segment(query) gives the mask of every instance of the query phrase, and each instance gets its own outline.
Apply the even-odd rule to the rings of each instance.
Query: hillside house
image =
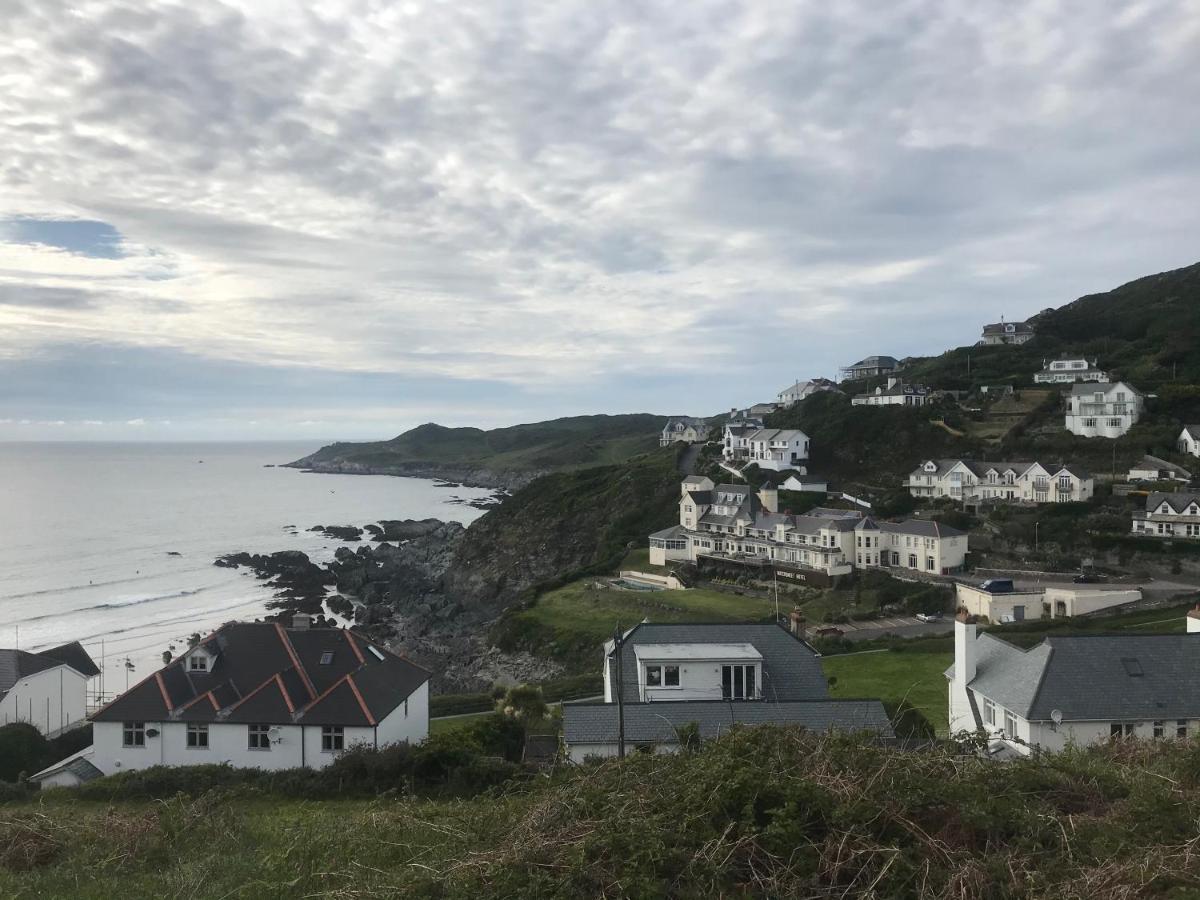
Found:
[[[1181,432],[1177,444],[1177,450],[1182,453],[1200,457],[1200,425],[1186,425]]]
[[[967,503],[994,501],[1033,503],[1064,502],[1081,502],[1090,499],[1094,492],[1094,478],[1079,467],[1035,462],[992,462],[963,459],[926,460],[908,478],[909,490],[913,497],[934,499],[946,497]]]
[[[900,362],[891,356],[876,355],[865,358],[841,370],[842,381],[850,381],[864,378],[890,375],[900,369]]]
[[[945,575],[963,570],[968,549],[968,534],[932,520],[909,519],[896,523],[881,521],[868,517],[858,522],[855,528],[855,564],[860,567],[900,568],[932,574]]]
[[[895,405],[904,406],[922,406],[931,401],[933,392],[926,386],[919,384],[909,384],[889,376],[886,387],[878,386],[873,391],[856,395],[851,401],[854,406],[868,405],[873,406]]]
[[[816,393],[824,391],[837,391],[837,385],[832,381],[821,377],[806,381],[798,382],[780,392],[778,396],[779,406],[783,408],[789,408],[798,402]]]
[[[691,444],[706,441],[708,437],[709,429],[704,419],[685,416],[679,416],[668,419],[663,428],[660,437],[660,446],[664,447],[680,442]]]
[[[783,471],[791,469],[802,470],[809,453],[809,439],[803,431],[792,429],[765,429],[727,423],[723,438],[723,457],[727,462],[751,464],[774,471]]]
[[[290,629],[275,623],[229,623],[92,715],[93,745],[80,756],[105,775],[158,765],[179,766],[218,762],[238,767],[272,769],[325,767],[342,750],[361,743],[370,746],[422,741],[428,734],[428,671],[350,630],[310,627],[308,616],[296,616]]]
[[[1191,472],[1173,463],[1151,455],[1146,455],[1129,470],[1128,477],[1129,482],[1143,482],[1174,481],[1189,482],[1192,476]]]
[[[1034,336],[1033,326],[1026,322],[1006,322],[1002,319],[1000,323],[988,324],[983,327],[979,344],[984,345],[1018,345],[1026,343]]]
[[[775,624],[662,624],[643,622],[603,647],[604,701],[563,703],[563,738],[570,760],[579,763],[589,758],[618,756],[617,694],[622,698],[626,751],[672,752],[678,749],[678,727],[696,722],[702,739],[712,739],[736,725],[782,724],[800,726],[813,731],[869,731],[887,739],[895,735],[879,700],[831,700],[817,654],[801,637],[802,620],[794,614],[792,631]]]
[[[1110,384],[1074,384],[1069,396],[1064,426],[1072,433],[1084,437],[1116,438],[1126,433],[1140,419],[1144,406],[1144,396],[1125,382],[1118,382]]]
[[[1043,370],[1034,375],[1034,383],[1047,384],[1060,384],[1081,382],[1109,383],[1109,375],[1098,368],[1098,360],[1079,357],[1066,357],[1052,360],[1044,360]]]
[[[989,738],[989,750],[996,757],[1028,755],[1036,750],[1056,752],[1070,745],[1084,746],[1119,738],[1173,739],[1193,736],[1200,725],[1200,635],[1195,633],[1197,611],[1188,615],[1188,634],[1051,635],[1032,648],[1023,649],[988,633],[978,634],[975,617],[963,609],[956,618],[954,664],[945,672],[949,688],[950,733],[983,731]]]
[[[803,515],[789,515],[778,513],[778,491],[766,485],[756,493],[746,485],[716,484],[702,476],[690,476],[681,483],[679,524],[649,536],[650,563],[663,566],[671,561],[717,561],[755,567],[771,566],[794,572],[812,571],[830,577],[852,572],[855,527],[863,514],[852,510],[814,509]]]
[[[1200,493],[1190,492],[1156,492],[1148,495],[1144,510],[1134,512],[1132,519],[1132,534],[1146,537],[1200,539]]]
[[[77,641],[42,651],[34,652],[12,649],[0,649],[0,726],[17,723],[31,723],[46,737],[54,737],[85,723],[86,715],[88,682],[101,673],[87,652]]]

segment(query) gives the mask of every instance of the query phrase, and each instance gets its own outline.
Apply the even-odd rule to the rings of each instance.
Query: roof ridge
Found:
[[[374,726],[378,723],[367,705],[359,689],[352,676],[353,673],[347,673],[345,680],[349,685],[351,689],[370,725]]]

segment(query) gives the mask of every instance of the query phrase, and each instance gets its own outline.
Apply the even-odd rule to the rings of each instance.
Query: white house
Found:
[[[761,468],[776,471],[794,469],[802,471],[809,454],[809,438],[804,432],[794,429],[772,429],[756,428],[735,424],[726,424],[723,440],[723,457],[728,462],[738,462],[757,465]]]
[[[955,662],[948,671],[950,733],[983,732],[989,737],[989,750],[996,756],[1028,755],[1035,750],[1058,751],[1069,745],[1085,746],[1118,738],[1173,739],[1195,735],[1200,718],[1200,636],[1194,632],[1200,613],[1189,613],[1187,634],[1133,635],[1049,635],[1033,648],[1022,649],[988,633],[978,634],[975,617],[962,609],[955,620]]]
[[[1018,345],[1029,341],[1034,335],[1034,328],[1026,322],[1006,322],[1002,320],[998,323],[988,324],[983,327],[979,344],[984,345]]]
[[[901,367],[899,361],[892,357],[883,355],[872,355],[841,369],[842,380],[846,381],[892,374]]]
[[[676,442],[695,443],[707,440],[709,429],[705,419],[685,416],[679,416],[668,419],[663,428],[660,437],[660,446],[664,447]]]
[[[1200,425],[1186,425],[1181,432],[1177,443],[1177,447],[1180,453],[1182,453],[1200,457]]]
[[[1192,474],[1181,466],[1151,455],[1146,455],[1128,471],[1128,481],[1133,482],[1177,481],[1187,482],[1191,480]]]
[[[770,566],[793,572],[814,571],[830,577],[852,572],[855,527],[863,514],[853,510],[814,509],[803,515],[787,515],[778,513],[778,491],[766,485],[757,494],[746,485],[716,484],[702,476],[690,476],[681,483],[679,524],[649,536],[650,563],[661,566],[671,561],[699,561],[704,558],[754,567]]]
[[[1052,360],[1044,360],[1044,369],[1033,376],[1036,383],[1058,384],[1080,382],[1093,382],[1106,383],[1110,380],[1108,374],[1098,368],[1098,360],[1079,357],[1065,357]]]
[[[784,408],[788,408],[815,393],[826,391],[837,391],[837,384],[825,378],[815,378],[807,381],[798,381],[778,394],[779,405]]]
[[[1132,531],[1133,535],[1168,538],[1200,539],[1200,493],[1188,492],[1178,492],[1168,493],[1156,492],[1148,495],[1144,511],[1134,511],[1132,521]]]
[[[878,386],[873,391],[856,395],[851,401],[854,406],[868,405],[873,406],[893,405],[908,406],[922,406],[931,401],[931,391],[927,386],[919,384],[908,384],[894,377],[889,377],[886,387]]]
[[[572,762],[615,756],[619,754],[618,694],[621,698],[626,751],[672,752],[678,748],[678,727],[696,723],[702,739],[712,739],[736,725],[780,724],[801,726],[809,730],[871,731],[882,737],[895,736],[879,700],[831,700],[818,656],[799,634],[799,617],[794,615],[792,631],[775,624],[662,624],[643,622],[604,646],[604,702],[563,703],[563,739]]]
[[[994,623],[1023,621],[1027,619],[1067,617],[1090,614],[1135,603],[1143,599],[1139,588],[1101,588],[1081,585],[1051,586],[1034,590],[990,590],[983,585],[977,586],[958,583],[956,587],[956,608],[964,608],[971,614],[988,620]]]
[[[21,722],[33,725],[47,737],[54,737],[86,722],[87,683],[100,672],[89,655],[77,641],[37,653],[13,649],[0,649],[0,726]]]
[[[308,616],[296,616],[290,629],[275,623],[229,623],[93,715],[93,745],[79,756],[105,775],[157,765],[178,766],[212,763],[267,769],[327,766],[341,750],[361,743],[372,747],[423,740],[428,734],[428,672],[351,630],[309,627]],[[60,778],[53,767],[45,774]]]
[[[934,499],[945,497],[964,502],[978,502],[988,500],[1033,503],[1062,502],[1081,502],[1093,497],[1094,479],[1079,467],[1035,462],[993,462],[964,459],[926,460],[908,476],[908,488],[913,497]]]
[[[1144,406],[1144,396],[1125,382],[1118,382],[1110,384],[1075,384],[1069,396],[1064,425],[1071,433],[1086,437],[1116,438],[1124,434],[1140,419]]]
[[[968,534],[932,520],[912,519],[894,523],[880,521],[867,517],[858,522],[855,528],[855,564],[862,567],[901,568],[933,574],[948,574],[959,571],[964,567],[968,544]]]

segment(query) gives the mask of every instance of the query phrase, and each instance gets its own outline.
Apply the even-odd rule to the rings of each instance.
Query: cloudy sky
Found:
[[[826,374],[869,353],[925,354],[974,341],[983,322],[1017,316],[1200,259],[1200,2],[760,2],[331,0],[219,2],[0,0],[0,438],[387,437],[420,422],[495,425],[581,412],[710,412],[767,398],[797,378]]]

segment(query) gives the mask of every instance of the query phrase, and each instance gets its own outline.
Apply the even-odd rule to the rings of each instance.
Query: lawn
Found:
[[[823,657],[822,663],[826,676],[837,680],[831,687],[833,697],[856,698],[878,698],[886,702],[905,700],[924,714],[942,737],[948,732],[948,691],[944,671],[954,662],[952,653],[929,653],[883,651]]]
[[[488,712],[484,712],[440,718],[431,718],[429,724],[430,734],[437,734],[455,731],[467,727],[475,722],[492,714],[489,710]]]
[[[630,550],[618,567],[620,571],[639,571],[652,574],[665,575],[670,574],[671,568],[664,566],[652,565],[649,561],[649,548],[643,547]]]
[[[613,588],[596,579],[588,578],[570,584],[541,596],[533,606],[516,614],[513,625],[522,638],[522,646],[538,654],[557,658],[588,670],[598,664],[598,655],[603,642],[612,637],[615,625],[627,629],[645,619],[655,622],[735,622],[760,621],[773,618],[775,606],[771,601],[708,589],[694,589],[667,591],[636,591]]]

